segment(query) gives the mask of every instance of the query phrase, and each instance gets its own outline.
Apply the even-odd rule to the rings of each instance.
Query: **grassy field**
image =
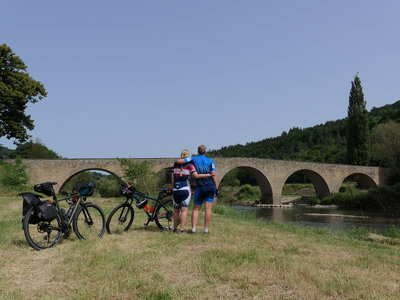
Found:
[[[22,202],[20,198],[1,197],[0,202],[0,299],[216,299],[400,299],[400,242],[398,234],[391,237],[378,236],[361,231],[346,232],[269,223],[238,214],[224,206],[216,205],[210,234],[176,234],[161,231],[152,223],[147,229],[143,229],[144,213],[137,210],[133,229],[121,235],[107,235],[95,241],[80,241],[73,235],[54,248],[38,252],[29,248],[21,229],[20,217]],[[108,213],[120,199],[92,199]]]

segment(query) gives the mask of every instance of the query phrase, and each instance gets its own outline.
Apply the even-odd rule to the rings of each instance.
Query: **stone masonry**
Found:
[[[351,175],[358,181],[361,187],[375,187],[386,183],[385,175],[383,169],[376,167],[370,167],[346,165],[313,163],[252,158],[214,158],[218,174],[220,181],[229,172],[236,168],[242,168],[255,176],[261,191],[262,197],[262,202],[267,203],[280,204],[282,191],[284,185],[287,179],[295,172],[299,172],[305,175],[310,179],[314,186],[318,197],[323,197],[328,195],[333,192],[338,192],[341,185],[346,178]],[[23,161],[26,166],[32,184],[50,181],[58,182],[56,188],[57,192],[67,180],[78,173],[89,170],[102,170],[110,173],[122,179],[123,173],[118,159],[56,159],[52,160],[34,159],[25,159]],[[164,169],[169,168],[173,165],[175,158],[150,158],[146,159],[131,159],[137,162],[145,160],[150,163],[153,171],[160,171]]]

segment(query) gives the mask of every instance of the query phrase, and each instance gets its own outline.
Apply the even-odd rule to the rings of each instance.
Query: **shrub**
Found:
[[[400,208],[400,184],[393,186],[384,186],[369,190],[367,193],[360,191],[356,191],[350,188],[345,191],[347,192],[339,193],[333,193],[329,196],[314,202],[314,204],[321,204],[326,205],[333,204],[337,205],[341,207],[368,210],[398,209]]]
[[[22,162],[21,158],[17,158],[14,162],[10,163],[5,162],[0,160],[0,183],[6,187],[12,190],[16,190],[23,189],[28,182],[29,181],[29,177],[25,170],[26,166]]]
[[[364,195],[356,197],[355,198],[354,204],[356,208],[381,210],[386,209],[400,209],[400,183],[393,186],[382,186],[375,189],[371,189],[369,192]]]
[[[119,189],[119,183],[117,179],[111,176],[107,176],[102,178],[97,181],[97,190],[100,196],[104,198],[109,198],[116,197],[120,196]]]
[[[248,196],[249,196],[249,197],[254,195],[254,192],[252,186],[248,184],[246,184],[241,186],[238,193],[241,198]]]

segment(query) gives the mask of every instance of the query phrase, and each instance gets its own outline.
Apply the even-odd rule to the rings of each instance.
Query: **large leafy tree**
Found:
[[[371,134],[371,153],[373,162],[378,165],[383,167],[390,168],[394,171],[392,179],[399,182],[400,178],[400,123],[396,123],[391,121],[391,122],[381,124],[373,128]]]
[[[368,165],[370,160],[369,147],[369,138],[368,115],[366,108],[366,101],[364,100],[364,96],[360,78],[356,75],[352,84],[349,98],[347,128],[347,159],[348,163],[356,165]]]
[[[9,139],[15,139],[15,142],[24,142],[28,140],[30,136],[26,131],[34,129],[34,123],[30,115],[27,115],[25,111],[28,103],[34,103],[46,97],[47,93],[44,87],[40,82],[33,79],[27,72],[27,67],[20,57],[14,54],[11,48],[4,44],[0,44],[0,137],[6,137]]]
[[[38,140],[36,142],[32,141],[28,141],[27,143],[22,143],[18,145],[14,151],[10,154],[10,158],[16,158],[16,157],[32,159],[53,159],[60,158],[60,157],[57,153],[50,149],[49,149],[43,144]]]

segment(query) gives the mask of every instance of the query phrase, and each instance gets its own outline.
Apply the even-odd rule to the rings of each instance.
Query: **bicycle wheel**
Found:
[[[73,222],[73,229],[79,239],[92,239],[103,236],[105,229],[105,218],[104,213],[100,207],[93,203],[85,203],[80,206],[74,217]]]
[[[108,216],[106,224],[106,229],[109,234],[120,233],[124,232],[122,231],[127,231],[131,226],[133,222],[134,218],[134,210],[132,206],[130,204],[126,203],[121,203],[113,209],[109,216]]]
[[[41,221],[35,224],[31,224],[30,220],[38,218],[35,216],[36,212],[34,207],[32,207],[25,216],[23,226],[24,234],[29,245],[36,250],[41,250],[54,247],[60,241],[62,237],[61,224],[61,218],[57,212],[57,218],[50,222],[46,221]]]
[[[165,230],[170,230],[173,226],[173,207],[172,200],[170,199],[159,204],[155,212],[155,222],[160,229]]]

